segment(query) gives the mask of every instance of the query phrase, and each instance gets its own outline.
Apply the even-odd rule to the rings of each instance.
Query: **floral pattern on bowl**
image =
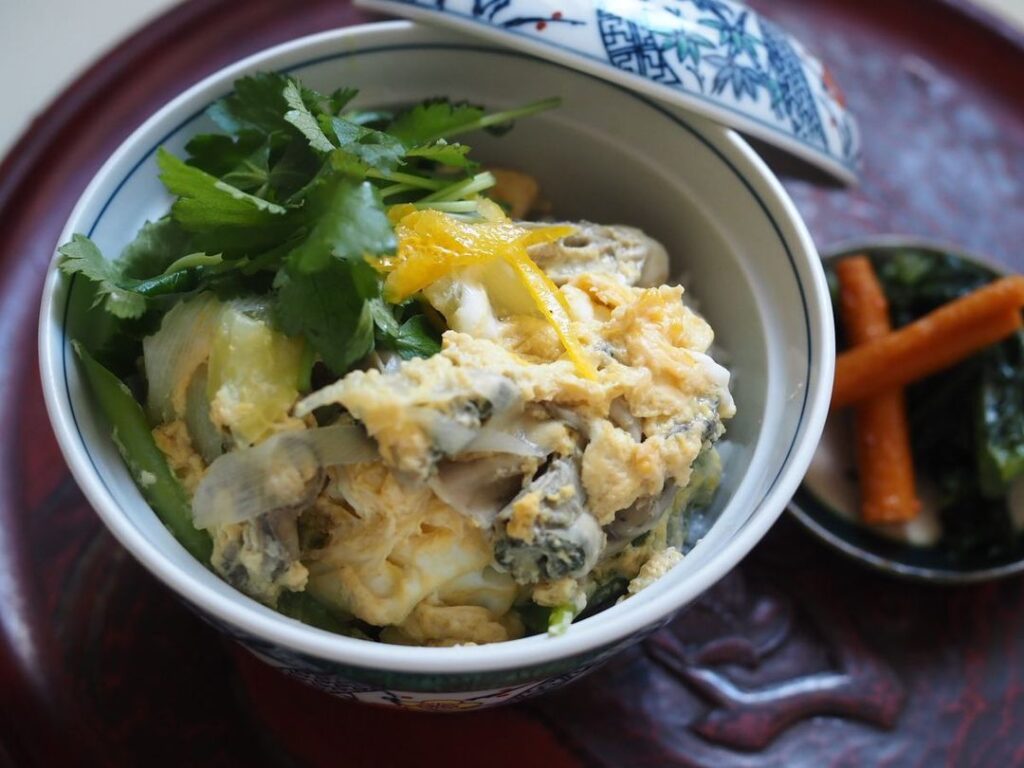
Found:
[[[434,24],[453,27],[572,67],[643,92],[669,103],[711,118],[786,151],[848,183],[855,183],[860,159],[860,141],[857,126],[828,70],[798,42],[744,5],[728,0],[379,0],[356,0],[356,5]]]

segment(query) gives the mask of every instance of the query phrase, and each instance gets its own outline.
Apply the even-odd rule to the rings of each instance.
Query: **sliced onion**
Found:
[[[436,448],[446,455],[453,456],[463,452],[466,448],[476,437],[478,430],[467,426],[454,419],[441,415],[432,409],[416,407],[411,409],[411,418],[423,424]]]
[[[578,413],[566,407],[558,405],[552,402],[547,402],[545,406],[549,413],[568,427],[574,430],[589,439],[590,433],[590,425],[588,421]]]
[[[197,528],[206,528],[253,519],[274,510],[300,507],[310,503],[321,488],[324,467],[372,460],[378,455],[374,445],[358,426],[345,424],[308,430],[280,433],[251,448],[242,449],[223,455],[212,463],[197,488],[193,501],[193,518]]]
[[[638,443],[642,441],[643,436],[641,426],[638,420],[631,412],[623,397],[617,397],[611,402],[609,410],[609,420],[619,428],[629,433],[633,440]]]
[[[344,465],[375,460],[379,457],[375,443],[367,437],[362,427],[354,424],[338,424],[330,426],[307,430],[304,434],[318,455],[322,467],[326,468],[331,466]]]
[[[159,330],[143,340],[144,367],[148,384],[147,406],[151,418],[157,422],[165,422],[183,416],[186,405],[186,390],[193,375],[209,356],[214,334],[223,305],[214,295],[205,292],[192,300],[176,304],[164,317]]]
[[[542,448],[521,435],[495,427],[484,426],[474,439],[463,448],[463,453],[496,453],[537,458],[543,458],[546,454]]]
[[[490,528],[500,510],[521,490],[525,468],[522,459],[506,454],[467,462],[444,461],[438,465],[437,473],[428,480],[429,487],[440,499],[458,512],[474,520],[483,528]]]
[[[689,349],[689,353],[694,358],[707,377],[718,389],[719,401],[719,413],[726,417],[732,415],[735,411],[735,404],[729,388],[730,378],[730,372],[708,355]]]
[[[390,350],[375,350],[369,354],[369,360],[372,367],[385,374],[391,374],[399,371],[402,359],[398,354]]]
[[[608,538],[607,553],[612,554],[625,548],[632,540],[652,529],[669,509],[673,509],[688,498],[673,481],[668,481],[660,493],[639,498],[630,506],[617,512],[614,520],[604,528]]]
[[[210,403],[207,394],[207,368],[204,363],[193,375],[186,391],[186,405],[184,418],[192,444],[208,465],[224,453],[224,436],[210,418]]]

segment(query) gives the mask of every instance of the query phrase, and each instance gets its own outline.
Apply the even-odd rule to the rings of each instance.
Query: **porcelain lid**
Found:
[[[728,0],[354,0],[358,6],[443,27],[452,28],[595,75],[714,120],[796,156],[847,184],[856,183],[861,152],[858,128],[828,70],[797,41],[774,24],[742,4]]]

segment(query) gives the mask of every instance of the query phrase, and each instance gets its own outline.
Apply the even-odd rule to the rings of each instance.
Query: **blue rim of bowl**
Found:
[[[704,144],[735,176],[744,186],[765,214],[786,254],[800,294],[804,318],[804,327],[807,344],[807,365],[802,387],[803,393],[799,414],[782,464],[757,506],[761,505],[771,494],[778,485],[786,469],[786,463],[794,450],[797,440],[807,423],[807,410],[812,372],[815,364],[814,349],[814,338],[810,316],[807,306],[806,292],[788,239],[762,196],[723,151],[683,119],[645,98],[622,87],[574,70],[575,75],[584,75],[625,92],[685,130]],[[541,61],[547,65],[566,69],[566,67],[525,54],[484,46],[453,43],[413,43],[373,46],[317,57],[293,64],[278,71],[290,71],[324,61],[375,52],[408,49],[427,50],[431,49],[470,50],[505,56],[511,56]],[[68,367],[68,346],[66,336],[66,321],[61,329],[62,352],[60,359],[68,413],[72,416],[77,432],[78,442],[93,468],[93,477],[98,480],[107,496],[103,502],[117,504],[103,474],[99,470],[78,426],[70,394],[70,384],[67,373]],[[560,654],[539,654],[540,658],[534,663],[542,663],[559,658],[563,659],[586,655],[596,649],[621,642],[643,625],[634,621],[629,623],[637,627],[624,633],[600,633],[598,637],[592,638],[575,647],[575,653],[564,656]],[[287,648],[328,659],[334,659],[336,654],[328,652],[321,643],[308,643],[297,637],[291,637],[292,632],[272,631],[269,636]],[[153,145],[132,167],[109,196],[89,229],[93,231],[113,199],[131,174],[149,158],[158,145]],[[244,620],[236,610],[223,611],[218,598],[213,606],[204,606],[205,601],[199,600],[197,604],[205,610],[210,610],[212,615],[233,625]],[[477,664],[481,664],[480,671],[518,668],[522,666],[491,660],[478,659]],[[184,590],[167,576],[162,573],[162,569],[156,569],[155,573],[184,596],[188,596],[190,591]],[[202,111],[193,113],[177,125],[174,130],[165,135],[161,141],[165,141]],[[795,236],[807,247],[813,249],[813,245],[805,231],[798,228]],[[393,668],[398,671],[414,671],[407,663]],[[65,302],[69,301],[74,285],[73,279],[68,287]],[[783,204],[791,205],[776,182]],[[437,664],[429,663],[428,668],[443,675]],[[310,626],[304,628],[315,634],[327,634]],[[343,662],[357,668],[361,662],[344,660]],[[756,163],[758,158],[748,149],[748,158]],[[745,146],[738,139],[734,139],[742,151]],[[750,524],[749,519],[739,530],[745,530]],[[680,605],[674,604],[669,610],[677,610]],[[640,615],[647,616],[651,611],[643,611]],[[134,523],[128,522],[141,535]],[[65,320],[67,315],[67,303],[64,310]],[[54,403],[59,413],[60,403]],[[823,329],[824,333],[828,334],[828,329]],[[419,663],[427,663],[424,658]],[[780,505],[780,512],[785,505]]]
[[[844,519],[802,483],[788,506],[788,511],[812,534],[847,557],[881,572],[910,580],[940,584],[963,584],[995,580],[1024,572],[1024,553],[1017,559],[977,568],[958,568],[947,561],[944,566],[935,564],[943,547],[918,547],[887,539],[854,522]],[[949,254],[987,270],[996,275],[1008,274],[1007,268],[991,260],[965,251],[960,247],[943,241],[899,235],[882,235],[873,237],[844,240],[822,253],[823,264],[863,251],[878,252],[903,248]]]

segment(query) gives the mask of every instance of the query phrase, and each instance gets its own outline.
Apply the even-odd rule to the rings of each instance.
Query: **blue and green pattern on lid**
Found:
[[[860,140],[856,122],[846,107],[844,97],[826,67],[791,36],[741,3],[725,0],[417,0],[356,0],[356,5],[432,24],[449,27],[554,61],[625,86],[746,133],[787,152],[850,184],[855,183],[860,160]]]

